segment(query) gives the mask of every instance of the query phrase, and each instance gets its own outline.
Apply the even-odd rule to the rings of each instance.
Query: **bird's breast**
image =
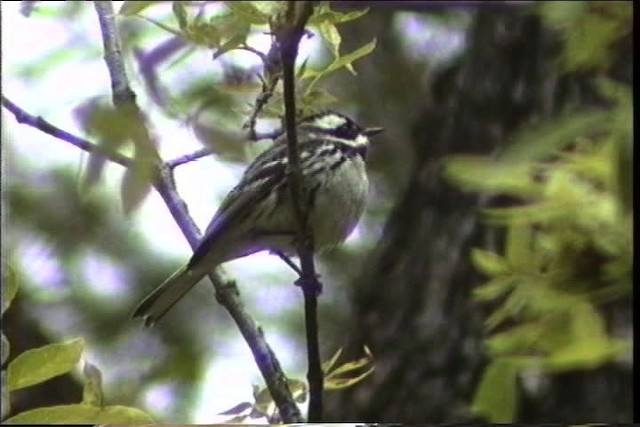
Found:
[[[368,181],[364,161],[359,155],[347,159],[331,172],[325,175],[325,182],[316,183],[317,189],[312,196],[311,220],[314,232],[314,242],[317,250],[337,245],[347,238],[357,224],[364,210],[368,189]]]

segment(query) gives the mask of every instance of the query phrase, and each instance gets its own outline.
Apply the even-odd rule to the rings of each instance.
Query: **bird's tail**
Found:
[[[146,297],[138,306],[132,314],[132,318],[143,317],[145,326],[151,327],[167,313],[194,285],[198,283],[203,276],[187,269],[187,266],[183,266],[173,274]]]

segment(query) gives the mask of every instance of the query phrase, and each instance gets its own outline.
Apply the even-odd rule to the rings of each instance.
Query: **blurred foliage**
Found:
[[[36,321],[47,338],[54,343],[72,336],[82,336],[91,352],[106,363],[118,361],[105,370],[104,394],[121,402],[141,404],[153,387],[171,386],[171,414],[176,420],[184,416],[198,390],[193,386],[203,378],[204,363],[231,331],[222,326],[214,337],[201,323],[212,324],[210,306],[196,300],[176,308],[177,316],[198,321],[168,322],[150,332],[126,326],[130,308],[147,288],[167,276],[174,266],[163,257],[162,251],[151,248],[123,217],[115,198],[102,181],[114,167],[96,156],[86,156],[85,175],[64,168],[34,171],[12,157],[5,189],[11,211],[9,241],[10,251],[20,254],[36,247],[39,257],[23,256],[11,272],[24,287],[25,314]],[[269,18],[280,5],[275,2],[135,2],[125,2],[116,17],[124,62],[131,79],[147,121],[165,118],[184,121],[201,141],[223,160],[244,161],[257,149],[248,143],[237,122],[248,115],[261,88],[258,68],[241,66],[229,53],[248,49],[251,38],[268,30]],[[374,50],[375,39],[342,54],[339,26],[363,16],[367,10],[340,12],[331,9],[328,2],[321,2],[311,20],[311,29],[325,41],[330,57],[322,67],[316,59],[303,62],[297,73],[300,108],[308,112],[341,101],[320,87],[322,80],[343,68],[355,75],[354,63]],[[132,127],[138,127],[127,113],[113,109],[105,86],[103,96],[82,100],[72,112],[83,133],[107,150],[138,158]],[[61,66],[99,60],[103,54],[100,44],[89,38],[74,25],[69,25],[70,37],[65,46],[15,70],[22,79],[40,79]],[[92,404],[70,405],[46,412],[25,412],[12,421],[82,422],[98,414],[90,406],[103,400],[100,372],[85,368],[85,399]],[[29,11],[30,19],[73,22],[90,18],[97,28],[94,9],[88,3],[39,3]],[[121,176],[124,183],[120,197],[126,212],[139,205],[148,190],[149,175],[138,181],[134,170]],[[296,306],[269,321],[282,321],[282,333],[300,333],[300,322],[283,321],[298,316]],[[261,112],[265,118],[278,116],[282,112],[281,87],[277,87],[268,107]],[[113,268],[117,277],[112,281],[100,276],[101,270],[86,274],[87,262],[94,260],[97,266]],[[212,67],[193,66],[204,49],[213,50]],[[37,275],[42,263],[55,265],[56,274],[43,279]],[[3,356],[11,360],[7,347],[3,346]],[[268,53],[254,50],[259,59]],[[118,414],[121,406],[111,405]],[[150,6],[155,14],[146,15]],[[350,381],[343,376],[335,381]]]
[[[543,2],[538,5],[538,12],[546,24],[559,31],[563,39],[563,49],[559,57],[561,65],[566,71],[593,70],[606,70],[612,65],[612,61],[616,56],[616,45],[624,39],[632,37],[633,3],[628,1],[576,1],[574,2]]]
[[[84,379],[85,397],[82,403],[38,408],[22,412],[5,420],[10,411],[9,403],[12,392],[23,388],[35,386],[50,379],[73,371],[80,361],[85,345],[83,340],[79,338],[60,343],[55,343],[28,350],[16,356],[2,371],[2,379],[3,408],[2,417],[3,423],[14,424],[80,423],[146,423],[153,422],[152,418],[144,412],[136,408],[121,406],[103,406],[101,376],[97,367],[85,362]],[[14,280],[8,276],[8,282],[3,281],[3,289],[8,288],[7,295],[3,295],[3,314],[9,308],[18,288]],[[3,351],[2,364],[4,365],[9,356],[8,342],[3,333]]]
[[[11,212],[9,223],[9,250],[14,253],[11,272],[23,289],[22,298],[28,302],[28,314],[36,318],[45,335],[53,342],[73,336],[83,336],[93,355],[98,355],[102,363],[117,360],[107,371],[108,382],[105,386],[106,394],[120,402],[134,402],[146,388],[164,384],[173,384],[180,393],[180,405],[186,405],[194,392],[189,385],[201,377],[207,355],[195,329],[169,323],[155,332],[161,335],[154,340],[128,322],[131,308],[150,286],[163,280],[177,265],[167,261],[163,254],[152,250],[130,223],[123,220],[112,195],[105,188],[97,187],[89,194],[81,197],[76,189],[77,173],[64,169],[23,175],[9,170],[10,181],[4,185]],[[39,279],[43,263],[57,265],[61,275]],[[43,247],[40,257],[26,256],[26,247]],[[204,307],[195,310],[186,303],[183,309],[195,317],[204,312]],[[115,276],[104,275],[104,267],[115,269]],[[21,171],[22,165],[13,159],[12,166]],[[157,363],[147,362],[151,350]],[[172,370],[164,369],[170,360]],[[87,274],[88,263],[95,263]]]
[[[521,130],[509,147],[492,159],[479,156],[453,156],[444,161],[444,175],[459,188],[509,199],[498,207],[484,207],[480,214],[488,224],[505,230],[506,236],[502,253],[476,248],[470,253],[474,267],[490,279],[475,290],[476,300],[491,304],[491,313],[486,320],[487,346],[491,360],[477,388],[472,409],[492,422],[512,422],[517,412],[518,398],[517,376],[532,370],[544,374],[593,369],[618,360],[630,352],[631,342],[611,335],[603,307],[615,301],[629,300],[632,292],[633,222],[631,201],[633,185],[632,158],[632,100],[630,87],[599,76],[593,80],[607,107],[585,111],[568,111],[556,118]],[[550,2],[539,5],[545,22],[561,30],[565,43],[560,57],[565,71],[604,69],[611,63],[613,45],[630,33],[631,4],[627,2]]]
[[[373,356],[369,348],[364,347],[365,357],[336,366],[337,361],[342,353],[342,349],[338,350],[331,358],[322,364],[324,375],[324,391],[334,391],[350,387],[362,381],[373,372]],[[225,420],[225,423],[240,423],[265,417],[271,424],[281,422],[275,403],[267,388],[254,386],[254,402],[242,402],[218,415],[232,415],[232,418]],[[302,404],[308,400],[308,387],[306,382],[289,378],[287,380],[288,386],[296,402]],[[365,372],[357,373],[365,369]]]
[[[236,50],[242,50],[251,52],[258,56],[263,66],[261,81],[266,82],[278,77],[279,71],[278,58],[273,58],[272,52],[262,52],[250,45],[248,40],[251,35],[267,32],[271,24],[286,2],[236,1],[223,2],[225,10],[213,14],[207,17],[203,4],[194,1],[188,6],[194,6],[199,9],[195,16],[190,16],[190,9],[181,1],[172,2],[173,19],[177,22],[178,28],[166,22],[148,17],[141,13],[154,4],[166,4],[166,2],[126,2],[122,5],[119,14],[123,17],[138,17],[144,19],[183,40],[191,53],[198,47],[214,50],[213,59],[217,60],[227,53]],[[333,60],[323,68],[314,70],[307,67],[307,61],[303,62],[297,74],[297,106],[301,115],[306,115],[317,111],[325,105],[337,101],[336,97],[315,86],[321,79],[344,67],[355,76],[354,62],[372,52],[375,47],[375,40],[347,54],[340,54],[342,38],[336,25],[357,19],[366,14],[369,9],[344,12],[333,11],[328,2],[320,2],[315,8],[309,22],[309,27],[317,31],[329,47]],[[281,117],[284,111],[282,95],[282,88],[278,86],[269,104],[264,110],[264,117]],[[238,112],[245,115],[252,111],[242,107]]]

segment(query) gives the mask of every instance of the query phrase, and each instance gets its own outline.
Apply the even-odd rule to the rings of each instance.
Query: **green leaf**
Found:
[[[605,340],[607,335],[604,319],[598,310],[592,305],[589,303],[585,302],[583,303],[574,305],[571,310],[572,318],[572,339],[576,341],[590,341],[594,340],[598,341]]]
[[[374,368],[372,365],[373,356],[369,349],[365,346],[365,356],[356,360],[348,362],[334,368],[333,367],[340,355],[342,350],[338,350],[331,360],[323,364],[323,370],[325,374],[325,379],[324,386],[325,390],[334,390],[348,387],[359,382],[373,372]],[[364,372],[354,377],[338,376],[356,371],[369,366],[371,366]]]
[[[28,350],[18,356],[9,364],[7,370],[8,374],[8,387],[10,391],[16,390],[43,382],[54,377],[64,374],[73,370],[79,361],[84,347],[84,341],[79,338],[62,343],[50,344],[36,349]]]
[[[224,1],[224,3],[236,16],[241,21],[250,24],[259,25],[268,24],[269,20],[269,15],[264,13],[249,1]]]
[[[473,290],[473,295],[476,300],[481,301],[491,301],[501,297],[508,292],[512,290],[516,283],[515,277],[509,276],[498,276],[483,284],[479,287]]]
[[[153,24],[170,33],[179,37],[183,38],[187,37],[181,31],[164,24],[161,22],[154,19],[150,18],[140,15],[135,15]]]
[[[486,208],[481,210],[483,219],[488,223],[494,225],[498,224],[519,225],[525,225],[537,222],[545,222],[555,220],[574,213],[573,207],[563,203],[543,202],[508,208]]]
[[[0,334],[1,339],[0,350],[1,355],[0,357],[1,359],[1,363],[3,366],[6,362],[10,354],[10,343],[2,331]]]
[[[157,3],[167,3],[164,1],[158,1],[160,0],[152,1],[141,1],[135,0],[137,1],[125,1],[122,5],[118,13],[120,15],[126,16],[130,16],[138,14],[150,6]]]
[[[342,353],[343,349],[341,348],[340,347],[332,357],[331,359],[322,363],[322,369],[325,374],[332,369],[332,368],[335,364]]]
[[[337,98],[325,90],[316,88],[304,94],[303,103],[309,105],[313,105],[318,107],[336,102]]]
[[[622,340],[597,339],[574,342],[550,354],[548,358],[545,360],[544,367],[553,372],[559,372],[580,369],[594,369],[611,362],[624,353],[631,351],[632,343]]]
[[[547,121],[534,128],[528,127],[516,135],[513,142],[503,153],[500,158],[506,161],[529,161],[540,160],[556,153],[580,137],[608,129],[612,118],[611,114],[605,111],[594,111],[596,112],[569,113],[552,120]]]
[[[342,39],[340,34],[336,26],[330,23],[321,23],[319,26],[320,33],[323,38],[329,43],[331,51],[335,59],[339,57],[339,49]]]
[[[123,211],[126,217],[134,212],[143,202],[151,191],[152,187],[151,180],[152,169],[150,165],[146,165],[143,161],[138,164],[134,164],[125,171],[121,185],[121,198]]]
[[[321,78],[341,68],[346,66],[367,55],[375,49],[376,43],[376,38],[374,40],[348,54],[335,59],[328,67],[320,71],[308,70],[303,76],[303,78],[311,78],[313,79],[305,91],[310,92],[313,87],[318,81]]]
[[[287,378],[287,384],[289,389],[296,402],[301,403],[307,400],[307,396],[308,388],[306,382],[295,379]]]
[[[509,272],[509,267],[505,259],[496,253],[476,248],[471,250],[471,261],[475,268],[480,272],[490,277],[503,275]]]
[[[539,186],[532,182],[531,177],[533,169],[530,164],[519,162],[500,162],[483,156],[469,155],[454,155],[446,158],[443,163],[443,175],[446,180],[464,191],[481,191],[491,193],[498,193],[509,194],[524,197],[534,197],[540,194]]]
[[[83,396],[83,404],[92,406],[101,407],[103,406],[102,375],[99,369],[94,365],[85,361],[83,372],[84,377]]]
[[[184,32],[189,25],[187,12],[185,7],[182,1],[172,1],[172,10],[175,17],[178,23],[180,29]]]
[[[530,225],[514,224],[508,227],[505,245],[506,260],[513,271],[518,272],[533,272],[537,270],[536,260],[531,247],[533,229]]]
[[[310,18],[308,22],[309,25],[315,25],[323,23],[337,24],[354,20],[359,18],[369,12],[369,7],[362,10],[356,10],[343,13],[331,10],[329,2],[323,2],[315,8],[314,13]]]
[[[342,377],[344,378],[333,377],[327,378],[324,383],[324,390],[334,390],[343,389],[351,386],[361,381],[368,376],[375,370],[373,366],[363,373],[355,377]]]
[[[24,412],[5,420],[4,423],[17,424],[101,424],[107,423],[116,424],[149,424],[154,422],[152,417],[138,408],[122,406],[110,406],[102,408],[81,404],[73,404],[69,405],[64,405],[40,408]]]
[[[625,215],[631,215],[633,211],[633,192],[634,176],[633,168],[634,160],[633,153],[633,141],[632,136],[615,138],[614,147],[615,153],[613,157],[613,169],[615,173],[615,187],[621,212]]]
[[[518,391],[516,385],[517,370],[513,363],[506,359],[496,359],[486,368],[475,394],[472,406],[472,411],[477,414],[484,417],[491,423],[509,423],[513,422],[517,406],[517,399]]]
[[[1,262],[2,262],[2,273],[3,277],[1,289],[1,314],[3,315],[10,306],[17,293],[18,288],[17,283],[17,275],[15,271],[9,262],[3,258]]]
[[[214,52],[213,57],[214,60],[220,57],[226,53],[240,46],[246,42],[247,33],[242,33],[234,36],[221,45],[219,49]]]

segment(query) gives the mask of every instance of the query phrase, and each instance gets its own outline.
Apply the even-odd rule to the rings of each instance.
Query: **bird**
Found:
[[[248,166],[239,182],[226,196],[211,220],[200,242],[189,261],[144,298],[132,314],[133,318],[143,318],[145,326],[151,327],[166,314],[171,308],[207,274],[220,264],[264,250],[283,255],[295,254],[297,246],[297,223],[290,192],[287,168],[288,164],[287,137],[285,132]],[[314,250],[319,251],[334,247],[344,241],[356,226],[365,208],[368,189],[368,180],[365,162],[370,144],[370,137],[381,132],[383,128],[363,128],[346,115],[329,109],[303,118],[296,125],[300,166],[304,189],[302,203],[306,204],[308,221],[313,231]]]

